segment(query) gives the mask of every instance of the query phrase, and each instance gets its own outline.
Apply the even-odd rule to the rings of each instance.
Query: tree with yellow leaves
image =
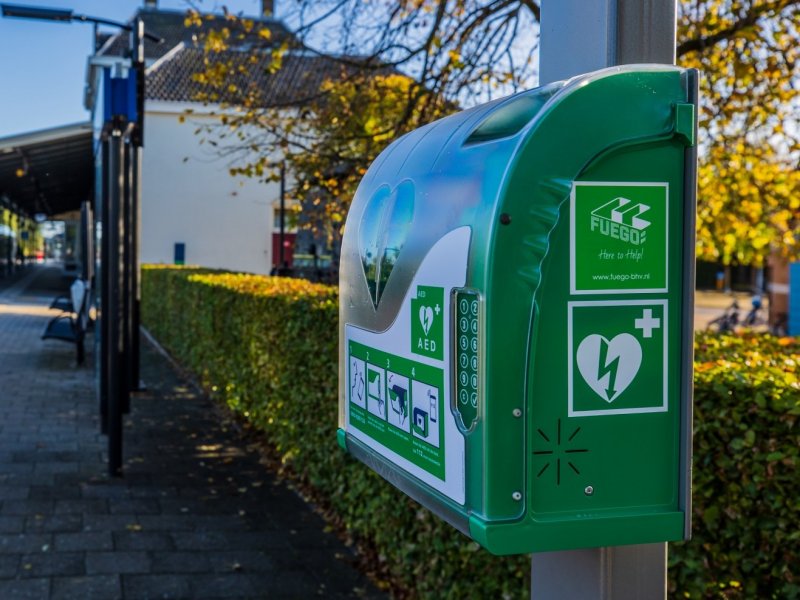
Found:
[[[274,178],[276,157],[286,161],[295,178],[290,193],[301,202],[308,224],[325,229],[334,245],[358,180],[371,161],[393,139],[460,106],[468,106],[533,84],[541,2],[532,0],[288,0],[281,5],[294,36],[279,43],[271,37],[269,22],[230,16],[227,27],[201,35],[206,54],[205,69],[195,76],[203,88],[197,97],[230,107],[221,121],[222,129],[205,128],[204,133],[222,140],[226,152],[242,152],[232,173]],[[789,255],[800,253],[800,181],[796,169],[800,155],[798,52],[800,45],[800,0],[680,0],[677,55],[679,64],[702,71],[701,85],[698,256],[712,261],[760,265],[775,248]],[[316,56],[325,75],[311,93],[290,99],[265,98],[265,85],[253,85],[252,68],[259,68],[277,79],[297,52]],[[246,38],[249,42],[247,58],[230,50]],[[201,16],[193,11],[186,23],[195,27]]]
[[[800,254],[800,176],[797,171],[800,154],[799,81],[800,3],[790,0],[704,0],[681,3],[678,52],[681,65],[701,69],[701,110],[699,122],[701,147],[698,181],[698,257],[708,260],[761,266],[773,250],[792,257]]]

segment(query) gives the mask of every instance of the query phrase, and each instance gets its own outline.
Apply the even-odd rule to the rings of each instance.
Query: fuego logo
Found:
[[[646,230],[652,223],[640,217],[650,210],[650,206],[640,203],[636,203],[629,199],[622,197],[618,197],[592,211],[590,219],[590,225],[591,231],[598,231],[602,235],[638,246],[646,242]]]

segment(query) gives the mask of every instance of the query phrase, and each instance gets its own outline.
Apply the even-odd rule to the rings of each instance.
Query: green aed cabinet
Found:
[[[611,68],[521,93],[444,118],[399,138],[375,160],[360,183],[346,222],[341,258],[339,444],[370,468],[493,553],[509,554],[680,540],[689,537],[697,91],[696,72],[667,66],[640,65]]]

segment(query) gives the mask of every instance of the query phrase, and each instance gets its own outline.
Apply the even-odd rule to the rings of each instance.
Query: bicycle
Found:
[[[742,325],[748,327],[754,327],[762,325],[767,325],[767,318],[763,315],[762,310],[763,306],[761,297],[759,294],[755,294],[750,301],[752,306],[750,310],[742,321]]]
[[[726,308],[723,314],[709,322],[706,328],[709,331],[716,330],[717,333],[733,332],[738,324],[739,322],[739,305],[736,299],[734,299],[732,304]]]

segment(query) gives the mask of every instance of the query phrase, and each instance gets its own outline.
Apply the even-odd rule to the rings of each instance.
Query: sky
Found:
[[[0,17],[0,138],[62,125],[88,121],[90,116],[83,106],[83,93],[87,60],[93,48],[92,25],[84,23],[66,23]],[[69,8],[76,13],[127,22],[144,0],[0,0],[0,3],[21,4],[45,8]],[[217,9],[224,4],[231,12],[256,15],[259,11],[260,0],[204,0],[198,3],[202,10]],[[159,8],[186,10],[189,6],[186,0],[159,0]]]

